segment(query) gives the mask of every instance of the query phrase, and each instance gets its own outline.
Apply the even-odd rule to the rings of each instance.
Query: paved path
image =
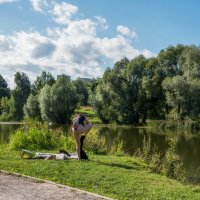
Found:
[[[4,173],[0,173],[0,200],[63,200],[67,199],[68,200],[91,200],[110,199],[105,197],[86,192],[69,187],[58,184],[53,184],[55,183],[41,181],[38,179],[34,179],[15,175],[11,175]]]

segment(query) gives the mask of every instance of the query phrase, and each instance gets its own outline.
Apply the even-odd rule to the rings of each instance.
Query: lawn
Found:
[[[73,187],[85,190],[99,194],[117,199],[200,199],[200,186],[185,185],[179,182],[157,174],[152,173],[144,162],[139,159],[134,157],[118,156],[110,156],[90,155],[90,160],[88,161],[67,160],[63,161],[49,160],[37,160],[21,159],[18,151],[9,150],[5,144],[0,147],[0,170],[5,170],[52,181]]]

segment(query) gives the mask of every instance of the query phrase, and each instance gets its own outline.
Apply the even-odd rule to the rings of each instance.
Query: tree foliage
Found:
[[[35,94],[39,94],[40,90],[47,84],[47,85],[52,86],[55,82],[55,80],[51,73],[43,71],[42,70],[42,74],[36,78],[35,82],[34,80],[33,89],[33,93]]]
[[[24,114],[23,109],[24,106],[29,95],[31,91],[31,85],[28,76],[24,73],[16,72],[15,76],[14,81],[16,85],[16,88],[12,91],[11,95],[12,93],[10,108],[11,115],[12,115],[14,119],[19,120],[23,119]]]
[[[11,92],[8,88],[6,81],[0,75],[0,113],[8,113],[13,119],[20,120],[23,118],[23,106],[24,108],[25,116],[31,118],[38,118],[39,115],[45,121],[60,123],[68,123],[77,105],[91,105],[95,107],[97,114],[102,121],[106,123],[132,124],[145,123],[146,119],[176,119],[180,120],[191,119],[200,119],[200,47],[192,46],[177,45],[169,47],[160,51],[156,57],[146,58],[141,55],[131,60],[124,58],[114,64],[113,68],[107,68],[104,73],[102,78],[93,79],[89,82],[79,79],[71,81],[69,77],[62,75],[55,81],[54,77],[48,72],[44,72],[38,77],[34,83],[31,92],[30,82],[25,73],[16,72],[14,79],[16,86]]]
[[[41,119],[40,109],[39,106],[39,102],[37,96],[35,96],[32,94],[30,94],[25,105],[24,106],[24,110],[25,118],[37,119]]]
[[[7,83],[4,78],[0,75],[0,99],[3,97],[9,97],[10,93],[9,95],[9,89]]]
[[[78,102],[78,97],[76,93],[75,87],[73,85],[71,81],[68,77],[63,75],[56,82],[52,87],[48,85],[45,86],[41,91],[39,101],[40,102],[41,114],[43,120],[60,124],[63,124],[67,122],[68,122],[69,124],[71,115],[73,114],[75,109]]]
[[[200,95],[200,48],[195,46],[188,46],[178,45],[175,47],[171,46],[163,50],[161,50],[157,57],[148,59],[142,56],[137,57],[130,61],[125,58],[115,64],[112,69],[109,68],[105,71],[102,79],[96,90],[96,100],[95,104],[98,116],[105,122],[111,122],[131,124],[142,122],[144,123],[147,117],[152,119],[154,118],[161,119],[166,118],[181,119],[196,118],[200,117]]]
[[[82,106],[86,106],[88,105],[89,95],[89,89],[90,85],[89,82],[84,80],[80,78],[79,78],[73,82],[75,86],[77,95],[78,95],[80,104]]]

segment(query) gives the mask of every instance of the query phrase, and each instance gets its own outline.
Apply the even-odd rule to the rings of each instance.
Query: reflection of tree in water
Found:
[[[21,125],[13,124],[0,124],[0,142],[8,142],[10,135]]]
[[[181,135],[180,137],[179,135],[176,145],[176,150],[179,155],[183,158],[183,162],[184,166],[186,169],[189,176],[193,176],[197,175],[200,176],[200,170],[197,169],[200,167],[200,144],[200,137],[198,136],[187,136]]]
[[[146,140],[147,141],[151,140],[151,146],[157,146],[159,152],[161,152],[165,154],[168,144],[167,138],[165,135],[155,134],[155,132],[152,132],[148,129],[143,129],[131,127],[120,127],[114,126],[116,127],[103,127],[99,129],[99,134],[104,137],[105,137],[106,144],[109,151],[114,145],[116,147],[122,144],[122,150],[126,153],[130,155],[133,155],[137,149],[142,147],[143,146],[144,136]]]

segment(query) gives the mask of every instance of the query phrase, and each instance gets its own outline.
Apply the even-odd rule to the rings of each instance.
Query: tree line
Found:
[[[58,76],[57,80],[53,77],[51,73],[43,71],[41,75],[37,77],[32,85],[27,75],[23,72],[16,72],[14,76],[15,88],[12,90],[9,89],[7,84],[4,78],[0,74],[0,110],[1,118],[5,120],[16,120],[18,121],[27,118],[50,122],[61,124],[70,123],[70,119],[78,105],[83,106],[88,105],[89,101],[89,94],[92,86],[93,80],[89,81],[86,81],[80,78],[72,81],[69,76],[63,75]]]
[[[57,80],[48,72],[44,72],[31,84],[27,75],[22,72],[16,72],[14,78],[15,88],[11,91],[4,79],[0,74],[0,114],[8,119],[21,120],[24,118],[30,118],[57,123],[69,123],[71,116],[78,105],[90,105],[94,107],[99,118],[105,123],[132,124],[145,123],[147,119],[170,119],[181,120],[190,119],[195,120],[199,118],[200,110],[200,48],[196,46],[191,46],[177,45],[161,50],[157,56],[152,58],[146,58],[141,55],[129,61],[126,57],[115,63],[112,68],[107,68],[104,73],[102,78],[99,78],[88,81],[82,79],[72,80],[68,76],[64,75],[59,76]]]

